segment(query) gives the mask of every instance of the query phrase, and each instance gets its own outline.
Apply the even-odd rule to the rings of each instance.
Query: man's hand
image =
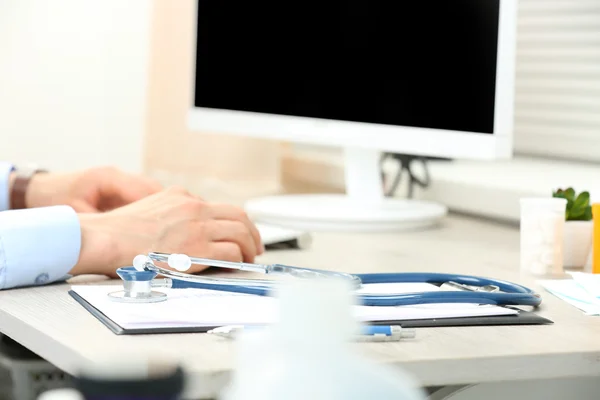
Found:
[[[80,214],[82,233],[82,245],[79,262],[71,272],[73,274],[103,274],[115,277],[115,270],[120,267],[132,265],[133,258],[138,254],[146,254],[152,251],[171,253],[182,253],[198,257],[239,262],[253,262],[256,256],[265,252],[260,236],[255,226],[241,209],[229,205],[208,203],[197,198],[180,188],[170,188],[123,207],[105,213],[87,214]],[[197,272],[207,267],[193,265],[190,272]]]
[[[78,212],[99,212],[108,211],[131,203],[160,191],[162,187],[157,183],[145,177],[129,174],[112,167],[91,168],[82,172],[64,174],[50,173],[38,173],[32,179],[29,185],[26,196],[26,204],[28,208],[58,205],[68,205]]]

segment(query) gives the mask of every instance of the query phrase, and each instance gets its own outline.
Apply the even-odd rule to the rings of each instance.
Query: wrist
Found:
[[[71,270],[71,274],[75,275],[88,274],[101,274],[113,276],[120,259],[114,237],[114,233],[111,232],[111,228],[104,215],[96,214],[78,214],[81,230],[81,246],[79,260],[75,267]]]
[[[48,184],[52,178],[52,174],[46,173],[35,173],[30,177],[29,182],[25,196],[25,204],[27,208],[33,208],[42,207],[53,204],[52,197],[56,191],[57,188],[52,189],[52,184]]]

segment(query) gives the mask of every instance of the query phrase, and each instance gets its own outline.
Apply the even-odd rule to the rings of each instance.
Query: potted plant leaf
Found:
[[[583,268],[587,263],[591,249],[593,230],[592,212],[589,192],[585,191],[578,194],[572,187],[565,189],[559,189],[553,192],[553,197],[563,198],[567,200],[565,218],[563,260],[563,266],[566,268]]]

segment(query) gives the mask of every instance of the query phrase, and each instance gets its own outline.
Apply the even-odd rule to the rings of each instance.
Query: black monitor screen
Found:
[[[322,1],[198,0],[195,106],[201,107],[382,124],[488,133],[493,133],[497,51],[500,0],[420,0],[406,1],[360,0]]]

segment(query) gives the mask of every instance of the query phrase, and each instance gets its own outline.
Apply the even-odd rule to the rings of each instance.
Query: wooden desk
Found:
[[[540,314],[555,321],[554,325],[542,326],[467,327],[419,329],[417,340],[398,343],[364,343],[356,344],[376,359],[393,364],[400,364],[411,372],[426,386],[449,385],[482,382],[586,376],[600,376],[600,319],[588,316],[543,291],[544,302]],[[0,291],[0,330],[65,371],[75,374],[82,364],[123,348],[141,352],[155,352],[162,347],[177,355],[194,378],[194,387],[190,389],[195,395],[212,396],[227,382],[234,352],[232,343],[202,334],[130,336],[115,336],[67,294],[68,284],[45,287]],[[518,272],[518,228],[452,215],[441,229],[412,233],[388,234],[316,234],[313,249],[302,251],[276,251],[263,256],[261,261],[354,272],[417,271],[444,271],[491,276],[535,287],[534,281],[520,279]]]

